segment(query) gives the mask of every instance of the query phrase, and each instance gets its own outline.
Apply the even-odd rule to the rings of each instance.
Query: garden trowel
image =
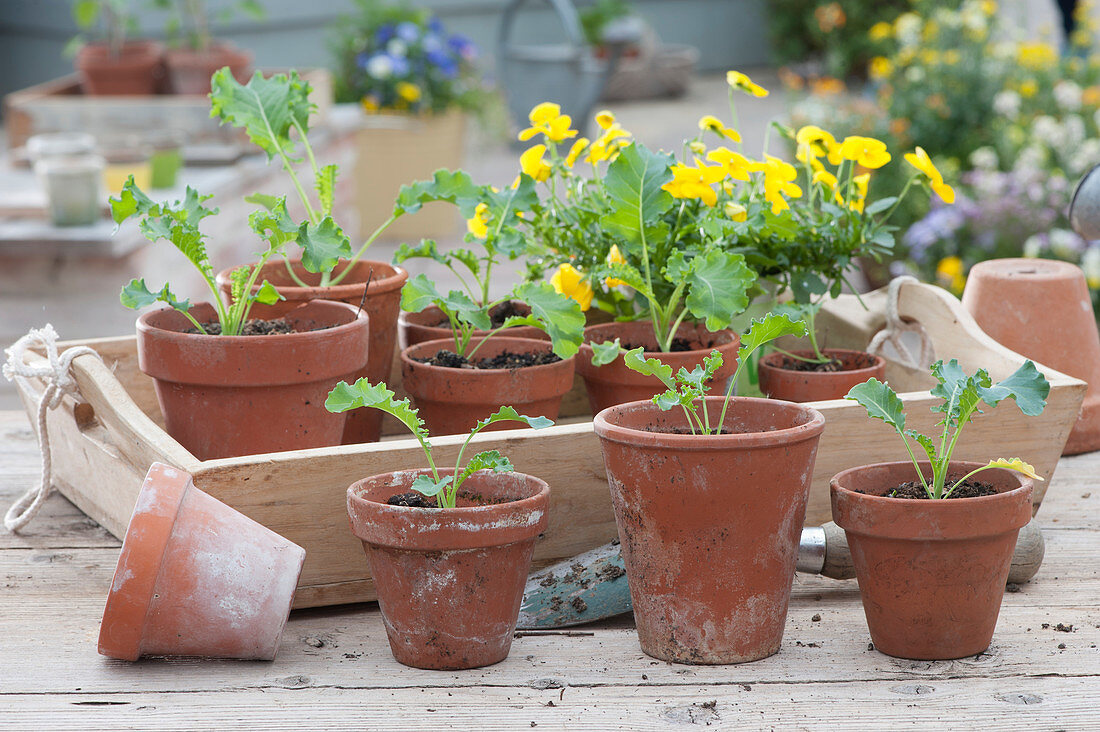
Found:
[[[517,625],[518,629],[553,629],[583,624],[631,612],[632,603],[618,540],[532,574],[528,579]],[[796,567],[799,572],[822,575],[834,579],[851,579],[855,574],[844,531],[830,521],[822,527],[803,527]],[[1044,544],[1041,532],[1034,519],[1019,532],[1008,578],[1009,583],[1026,583],[1038,570],[1043,558]]]

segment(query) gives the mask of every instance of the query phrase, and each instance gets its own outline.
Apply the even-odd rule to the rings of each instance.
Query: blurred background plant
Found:
[[[596,0],[592,4],[582,7],[577,11],[586,42],[593,46],[602,46],[604,31],[608,25],[614,21],[628,17],[633,14],[633,8],[627,0]]]

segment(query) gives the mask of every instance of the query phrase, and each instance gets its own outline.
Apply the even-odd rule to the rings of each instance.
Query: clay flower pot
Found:
[[[420,362],[416,359],[430,359],[441,349],[454,349],[453,341],[448,338],[414,345],[400,352],[403,387],[410,395],[431,435],[458,434],[469,432],[479,420],[486,418],[503,406],[513,406],[520,414],[557,419],[562,397],[573,387],[574,357],[548,364],[511,369],[473,369],[442,367]],[[539,353],[552,351],[550,341],[497,336],[491,337],[476,353],[475,359],[490,358],[505,352],[520,353]],[[514,424],[498,423],[485,430],[516,429]],[[485,339],[471,339],[472,348]]]
[[[255,305],[252,311],[253,317],[264,318],[276,317],[304,302],[319,299],[341,301],[361,308],[370,318],[370,349],[366,368],[355,375],[354,379],[365,377],[372,383],[390,381],[402,287],[409,276],[405,270],[379,261],[359,260],[349,275],[339,285],[328,287],[302,287],[294,285],[283,262],[267,262],[256,281],[261,283],[265,279],[271,282],[286,299],[271,306]],[[342,444],[353,444],[378,441],[381,433],[382,412],[372,409],[358,409],[348,414]],[[321,276],[304,271],[299,260],[289,260],[298,276],[307,283],[318,283]],[[217,281],[224,295],[228,298],[230,268],[217,274]],[[363,294],[368,275],[373,271],[365,300]],[[345,264],[341,263],[335,270],[341,273]]]
[[[1080,267],[1066,262],[1022,258],[991,260],[978,263],[971,269],[961,301],[986,333],[1008,348],[1026,357],[1088,383],[1088,388],[1076,423],[1067,441],[1063,454],[1071,455],[1100,449],[1100,338],[1085,277]]]
[[[204,50],[182,49],[169,49],[165,55],[165,59],[171,91],[175,94],[209,94],[211,90],[211,77],[219,69],[228,66],[235,79],[242,84],[247,84],[251,74],[252,54],[227,43],[217,43]]]
[[[725,664],[757,660],[776,653],[780,648],[819,437],[824,427],[824,417],[812,408],[775,400],[738,397],[731,400],[725,423],[731,434],[704,436],[660,431],[688,428],[682,411],[662,412],[648,400],[608,408],[594,416],[594,429],[601,442],[642,651],[659,659],[690,664]],[[721,412],[722,397],[707,398],[710,415]]]
[[[132,662],[143,656],[182,656],[274,660],[305,556],[306,551],[195,487],[189,474],[161,463],[153,463],[138,497],[121,552],[105,608],[98,646],[100,654]]]
[[[831,481],[832,512],[835,523],[845,530],[874,648],[891,656],[923,660],[953,659],[976,655],[987,649],[992,638],[1019,531],[1032,517],[1032,480],[1018,473],[998,468],[982,472],[975,479],[993,485],[998,495],[973,498],[922,500],[882,497],[885,492],[916,477],[911,461],[867,465],[839,473]],[[948,479],[961,477],[980,464],[952,461]],[[932,474],[924,464],[925,476]]]
[[[842,399],[852,387],[862,383],[873,377],[884,380],[886,363],[882,357],[861,351],[842,349],[823,349],[823,355],[841,361],[841,370],[833,372],[800,371],[782,368],[786,355],[777,352],[766,355],[758,363],[759,386],[762,392],[771,398],[800,403],[836,399]],[[796,356],[813,357],[813,351],[793,351]]]
[[[415,313],[402,311],[398,319],[398,342],[401,350],[426,341],[452,338],[452,332],[447,318],[439,308],[433,305],[420,312]],[[545,332],[533,326],[519,326],[500,331],[500,335],[521,338],[530,338],[538,340],[550,340]],[[519,311],[530,313],[530,308],[525,303],[513,301]],[[484,337],[491,331],[474,330],[473,337]]]
[[[540,479],[520,473],[474,472],[461,488],[456,509],[412,508],[385,504],[389,497],[409,490],[414,478],[429,471],[409,470],[369,477],[348,487],[347,508],[353,533],[363,541],[393,657],[405,665],[429,669],[467,669],[497,663],[508,656],[537,536],[547,527],[550,488]],[[483,498],[479,504],[469,500],[472,493]]]
[[[329,413],[323,406],[327,394],[339,380],[353,380],[366,364],[368,351],[368,318],[353,307],[342,303],[320,301],[303,304],[284,316],[297,331],[289,334],[253,336],[228,336],[185,333],[193,325],[180,313],[168,308],[145,313],[136,321],[139,368],[152,378],[168,433],[200,460],[336,445],[340,444],[344,428],[344,415]],[[193,305],[190,313],[204,324],[216,317],[210,304]]]
[[[617,322],[587,326],[584,331],[584,341],[576,357],[577,371],[584,380],[593,415],[611,406],[650,398],[667,390],[657,377],[641,375],[627,368],[621,357],[609,364],[597,367],[592,364],[593,351],[589,343],[611,341],[618,337],[624,347],[645,346],[645,358],[659,358],[676,372],[682,367],[690,371],[715,349],[722,353],[724,361],[714,378],[714,383],[724,390],[727,381],[736,371],[738,350],[740,346],[739,335],[727,330],[711,333],[701,325],[685,324],[678,329],[676,337],[686,339],[691,345],[693,350],[664,353],[657,350],[657,342],[651,322]]]
[[[124,44],[119,53],[114,54],[106,44],[92,43],[82,46],[76,55],[75,66],[80,75],[83,93],[91,95],[152,95],[157,93],[163,73],[163,46],[151,41],[132,41]]]

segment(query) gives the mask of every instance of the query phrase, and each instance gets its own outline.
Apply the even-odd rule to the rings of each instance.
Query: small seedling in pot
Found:
[[[199,272],[212,295],[211,301],[216,311],[221,335],[239,335],[254,302],[271,305],[283,298],[269,281],[264,280],[259,288],[253,289],[262,267],[297,230],[286,211],[285,198],[277,199],[269,211],[256,211],[249,218],[249,226],[268,246],[254,266],[235,269],[231,276],[232,287],[229,306],[222,303],[212,267],[206,249],[205,235],[199,229],[200,221],[219,212],[202,204],[213,196],[202,195],[188,186],[183,200],[159,203],[152,200],[137,186],[131,175],[117,198],[109,199],[113,218],[117,225],[132,217],[140,217],[139,230],[151,242],[166,240],[183,253]],[[123,288],[120,297],[122,304],[131,309],[139,309],[162,301],[187,317],[201,334],[208,334],[207,328],[192,316],[190,301],[177,298],[166,283],[159,291],[150,291],[144,280],[135,278]]]
[[[873,378],[852,388],[846,398],[854,400],[866,409],[869,416],[883,421],[894,428],[902,438],[920,481],[930,499],[948,498],[965,481],[977,473],[990,468],[1004,468],[1016,471],[1036,480],[1043,480],[1035,472],[1033,466],[1018,458],[998,458],[960,478],[948,487],[947,478],[951,457],[963,428],[977,414],[981,413],[981,402],[995,408],[1004,399],[1013,398],[1024,415],[1035,416],[1042,413],[1051,387],[1046,379],[1029,359],[1004,381],[994,384],[986,370],[980,368],[976,374],[967,376],[956,359],[946,362],[938,361],[931,366],[931,373],[939,383],[929,393],[943,400],[942,404],[932,407],[932,411],[943,413],[943,418],[937,425],[943,427],[938,446],[932,437],[905,428],[904,403],[888,385]],[[915,441],[927,454],[932,470],[931,483],[924,477],[908,439]]]
[[[394,393],[383,383],[372,385],[364,378],[350,385],[345,382],[338,383],[328,395],[324,405],[330,412],[339,413],[362,407],[378,409],[395,417],[407,427],[420,444],[432,474],[417,477],[410,488],[430,498],[434,497],[438,508],[454,508],[460,487],[466,479],[479,470],[490,470],[495,473],[508,473],[514,470],[510,461],[496,450],[485,451],[472,456],[463,468],[462,458],[473,437],[489,425],[509,421],[522,423],[536,429],[552,426],[553,422],[545,417],[530,417],[518,414],[514,408],[506,406],[487,418],[477,422],[459,451],[453,475],[441,476],[432,455],[432,446],[428,440],[428,433],[416,409],[411,407],[408,399],[394,400]]]
[[[769,314],[753,321],[741,339],[737,369],[728,384],[721,411],[716,422],[712,423],[705,396],[710,389],[709,382],[723,363],[723,357],[716,349],[690,372],[683,368],[673,375],[672,367],[655,358],[644,358],[644,348],[640,347],[624,352],[624,360],[627,367],[641,374],[658,377],[668,390],[653,397],[653,402],[664,412],[680,405],[685,414],[692,434],[708,435],[721,433],[726,412],[739,374],[749,358],[760,347],[785,335],[802,336],[805,332],[805,324],[801,321],[793,321],[786,315]],[[593,345],[594,351],[613,351],[616,356],[622,350],[617,341]]]

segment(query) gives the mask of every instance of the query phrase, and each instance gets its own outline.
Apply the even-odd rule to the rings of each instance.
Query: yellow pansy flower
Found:
[[[421,97],[421,90],[419,86],[413,83],[401,81],[395,85],[395,90],[399,97],[410,103],[417,102]]]
[[[530,148],[522,154],[520,158],[521,170],[536,181],[544,181],[549,177],[551,170],[550,165],[545,162],[543,158],[547,150],[546,146],[541,143]]]
[[[743,155],[723,147],[719,147],[707,154],[706,159],[723,167],[727,175],[736,180],[746,181],[750,180],[750,172],[756,169],[756,163]]]
[[[802,197],[802,189],[793,182],[797,177],[797,171],[792,165],[780,159],[770,155],[766,155],[766,161],[755,166],[765,174],[764,187],[765,199],[772,204],[772,214],[777,214],[790,207],[783,195],[794,198]]]
[[[769,91],[755,83],[746,74],[733,70],[729,70],[726,76],[727,82],[730,87],[737,89],[756,97],[764,97],[768,95]]]
[[[617,155],[619,150],[627,144],[631,134],[623,129],[619,123],[615,122],[596,140],[590,145],[588,154],[585,159],[594,165],[605,160],[613,160]]]
[[[822,170],[815,172],[812,178],[812,182],[816,184],[822,184],[832,190],[836,190],[838,183],[837,178],[831,173],[825,170]]]
[[[569,151],[564,161],[566,166],[571,168],[575,165],[576,161],[582,152],[587,148],[590,143],[589,138],[581,137],[574,142]]]
[[[734,202],[727,202],[724,206],[724,210],[727,216],[732,220],[736,222],[743,222],[747,220],[747,210],[745,206]]]
[[[735,142],[740,142],[742,139],[738,131],[726,126],[716,117],[712,115],[704,115],[698,122],[699,129],[705,131],[709,130],[727,138]]]
[[[610,249],[606,260],[608,264],[627,264],[617,245],[613,244]],[[609,277],[605,279],[605,285],[610,288],[613,287],[624,286],[628,283],[616,278]]]
[[[882,56],[877,56],[870,61],[869,68],[869,73],[872,78],[877,79],[883,79],[889,76],[893,69],[892,63],[886,58]]]
[[[940,260],[937,266],[936,272],[937,280],[947,288],[957,295],[961,294],[965,287],[966,278],[963,273],[964,265],[961,259],[956,256],[949,256]]]
[[[796,156],[800,162],[811,162],[818,157],[826,157],[831,165],[839,165],[842,160],[840,152],[840,147],[832,134],[818,126],[806,125],[799,129],[796,134],[796,142],[798,146]]]
[[[885,143],[873,138],[861,136],[847,136],[840,146],[840,156],[844,159],[853,161],[862,166],[869,169],[876,169],[880,168],[892,159]]]
[[[717,202],[717,194],[712,185],[722,180],[727,175],[723,166],[706,166],[697,161],[698,167],[693,167],[678,163],[672,166],[673,180],[663,185],[662,189],[668,191],[674,198],[685,199],[700,199],[708,206],[714,206]]]
[[[849,208],[862,214],[864,209],[869,183],[870,173],[860,175],[856,176],[852,179],[854,184],[854,194],[849,204]]]
[[[361,106],[366,112],[371,113],[377,112],[380,107],[377,100],[371,96],[364,96],[360,102]]]
[[[489,213],[487,204],[483,202],[478,204],[473,217],[467,220],[466,224],[468,232],[479,238],[486,238],[488,231]]]
[[[577,130],[571,129],[571,116],[561,114],[560,105],[554,103],[544,102],[533,108],[529,115],[530,127],[519,133],[518,140],[526,141],[540,134],[545,135],[550,141],[559,142],[573,137],[578,134]]]
[[[893,34],[893,27],[889,22],[880,21],[872,26],[869,31],[869,36],[871,40],[876,41],[884,40],[891,37]]]
[[[571,298],[578,302],[582,311],[588,310],[594,295],[593,289],[580,271],[571,264],[565,263],[560,265],[558,269],[552,276],[550,282],[556,292]]]
[[[953,204],[955,199],[955,193],[952,187],[944,182],[942,176],[924,149],[918,146],[913,153],[905,154],[904,159],[917,170],[928,178],[932,190],[947,204]]]
[[[1022,43],[1018,46],[1017,53],[1018,62],[1027,69],[1036,70],[1043,70],[1052,68],[1058,63],[1058,54],[1056,50],[1051,44],[1042,42],[1033,42],[1029,43]]]
[[[1023,97],[1028,98],[1034,97],[1037,93],[1039,88],[1037,83],[1033,80],[1030,79],[1023,82],[1019,85],[1019,92]]]
[[[602,110],[595,115],[595,120],[600,128],[606,130],[610,128],[615,123],[616,119],[612,112],[606,110]]]

